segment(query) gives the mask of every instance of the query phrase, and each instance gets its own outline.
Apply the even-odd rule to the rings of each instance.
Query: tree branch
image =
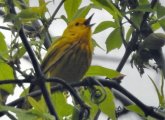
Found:
[[[54,19],[57,13],[65,1],[66,0],[61,0],[61,1],[54,12],[51,17],[47,23],[47,27],[48,29],[50,25]]]
[[[36,81],[38,84],[43,94],[43,96],[48,107],[51,114],[55,116],[54,117],[58,120],[58,118],[57,113],[56,113],[50,98],[48,91],[47,91],[44,79],[44,76],[42,72],[39,64],[38,63],[33,51],[32,50],[30,44],[29,44],[27,39],[25,35],[23,30],[23,26],[22,26],[19,32],[20,36],[25,47],[30,57],[31,61],[33,65],[34,71],[35,69],[36,77],[41,79],[37,79],[38,81],[38,82]]]
[[[0,25],[0,29],[7,30],[11,31],[11,29],[7,27],[1,26]]]
[[[144,21],[148,20],[147,19],[149,15],[149,12],[147,12],[143,15],[143,19],[140,26],[140,31],[138,27],[136,27],[132,21],[128,19],[126,15],[125,18],[136,30],[137,31],[133,32],[132,37],[130,41],[131,42],[129,42],[123,57],[122,58],[122,59],[119,64],[116,70],[119,71],[121,71],[130,55],[136,48],[137,40],[138,42],[138,37],[140,33],[143,34],[143,32],[146,33],[146,31],[141,32],[143,31],[141,29],[145,27],[143,26],[147,24],[148,27],[148,23]],[[130,100],[129,102],[129,100],[122,97],[123,96],[117,95],[119,94],[115,92],[115,96],[120,100],[121,100],[124,105],[128,104],[128,103],[132,104]],[[131,9],[135,9],[138,5],[138,1],[136,0],[128,0],[128,3],[131,8]],[[157,0],[152,0],[151,4],[151,8],[153,8],[155,5]],[[149,27],[149,31],[152,32],[150,26]],[[119,84],[122,81],[118,81]]]
[[[134,96],[120,85],[115,81],[103,79],[98,79],[98,80],[104,87],[108,87],[109,89],[113,89],[112,88],[117,90],[132,101],[134,103],[141,108],[144,112],[147,117],[149,115],[153,117],[161,120],[165,118],[159,114],[160,113],[155,112],[155,108],[150,106],[148,106],[143,103]],[[57,82],[61,83],[64,85],[65,84],[66,84],[65,86],[63,87],[57,86],[53,86],[51,89],[51,91],[52,93],[60,89],[60,90],[64,89],[62,90],[68,90],[68,89],[69,88],[69,91],[72,90],[70,91],[74,92],[72,94],[75,98],[76,96],[75,92],[72,87],[71,90],[70,87],[69,85],[68,85],[65,83],[63,84],[64,81],[60,79],[55,78],[51,78],[46,80],[48,81],[46,82]],[[87,79],[85,80],[84,80],[78,83],[74,83],[70,85],[73,87],[88,86],[94,85],[92,86],[96,85],[97,86],[98,84],[92,80],[91,79]],[[12,102],[7,104],[9,106],[15,106],[21,102],[26,98],[24,97],[22,97]],[[36,90],[38,91],[35,91],[29,94],[29,96],[36,97],[40,95],[41,95],[41,90]],[[68,87],[69,86],[68,88],[67,85]]]
[[[74,98],[76,102],[78,102],[79,103],[81,108],[82,108],[82,111],[87,110],[87,115],[85,115],[88,119],[89,113],[90,115],[89,106],[86,105],[82,99],[81,101],[81,99],[78,95],[76,91],[68,84],[67,84],[65,80],[58,78],[54,77],[52,78],[47,78],[46,81],[49,82],[55,82],[59,83],[63,85],[63,88],[67,89],[71,94]],[[83,119],[81,118],[83,118],[83,114],[85,114],[80,111],[80,113],[81,113],[79,118]]]
[[[120,27],[120,33],[122,41],[123,44],[125,48],[127,47],[127,43],[124,37],[123,28],[122,24],[122,20],[119,21]]]
[[[56,82],[54,83],[62,84],[63,87],[60,86],[56,87],[52,87],[52,92],[56,91],[60,89],[65,89],[69,91],[74,98],[77,104],[78,103],[82,109],[83,110],[87,110],[87,115],[85,116],[89,116],[90,111],[89,110],[89,106],[86,105],[82,99],[81,101],[81,99],[74,89],[63,80],[59,78],[49,78],[44,80],[47,82]],[[31,78],[31,80],[27,79],[22,79],[8,80],[4,80],[0,81],[0,85],[3,84],[18,84],[29,83],[33,83],[39,80],[35,80],[38,78],[33,78],[35,77]],[[22,97],[8,104],[9,106],[13,106],[17,105],[17,104],[22,102],[26,97]],[[40,90],[35,90],[35,91],[30,93],[29,96],[35,97],[40,96],[43,92]],[[82,112],[82,114],[85,114],[83,112]],[[84,115],[82,115],[80,115],[82,116]],[[81,118],[83,117],[79,117]]]
[[[160,115],[155,112],[155,108],[150,106],[148,106],[143,103],[134,96],[121,86],[115,81],[111,81],[104,79],[98,79],[98,80],[104,87],[108,87],[109,89],[113,88],[119,91],[124,95],[126,96],[138,106],[143,110],[146,116],[150,115],[151,116],[155,118],[160,119],[160,120],[165,119],[164,117]],[[92,82],[93,85],[97,85],[95,82],[91,81],[85,82],[87,81],[83,81],[82,80],[81,85],[85,86],[89,86],[89,83],[87,82]]]
[[[122,58],[122,59],[118,66],[116,70],[120,72],[124,66],[128,58],[132,52],[132,51],[136,50],[133,48],[135,47],[138,40],[138,36],[141,32],[143,34],[141,31],[141,30],[144,26],[146,23],[148,27],[148,23],[146,22],[144,21],[146,21],[148,17],[150,12],[146,12],[143,16],[143,19],[141,23],[140,28],[141,28],[139,32],[139,29],[136,29],[136,32],[134,32],[130,41],[131,42],[129,42],[123,57]],[[151,4],[151,8],[153,8],[155,5],[157,1],[158,0],[152,0]],[[149,32],[152,32],[151,28],[150,27]],[[146,34],[146,31],[145,32]]]
[[[123,57],[122,58],[116,70],[120,72],[124,66],[128,58],[134,49],[135,45],[138,40],[138,37],[139,33],[137,32],[133,32],[132,38],[131,39],[127,46],[126,50]]]
[[[50,99],[49,94],[46,88],[46,86],[44,80],[44,76],[41,70],[36,58],[32,49],[31,48],[30,44],[29,44],[24,32],[23,27],[23,25],[22,25],[19,32],[20,38],[21,38],[24,45],[29,55],[35,71],[36,73],[36,77],[39,78],[38,81],[39,86],[42,92],[46,103],[51,114],[55,116],[53,117],[57,118],[55,119],[58,120],[58,118],[57,113],[56,113],[52,103]],[[15,14],[16,14],[16,12],[14,6],[13,1],[9,0],[7,0],[7,2],[9,6],[10,13]]]
[[[0,85],[5,84],[20,84],[27,83],[31,83],[32,81],[28,79],[15,79],[13,80],[0,80]]]

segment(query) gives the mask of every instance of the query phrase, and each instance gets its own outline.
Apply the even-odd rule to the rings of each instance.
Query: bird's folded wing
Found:
[[[72,42],[66,38],[64,37],[62,37],[49,48],[47,53],[45,57],[42,62],[41,67],[44,73],[47,73],[51,67],[57,63],[60,59],[62,59],[63,56],[68,53],[68,52],[79,44],[79,40],[74,41],[74,43],[72,40]]]

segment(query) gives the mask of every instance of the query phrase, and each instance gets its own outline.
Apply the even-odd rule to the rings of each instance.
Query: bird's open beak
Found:
[[[91,20],[94,14],[94,13],[87,19],[86,20],[84,24],[87,26],[91,27],[96,23],[90,24],[90,22]]]

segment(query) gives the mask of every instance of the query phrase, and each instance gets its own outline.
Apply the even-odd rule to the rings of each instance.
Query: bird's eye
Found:
[[[78,26],[80,24],[78,22],[74,25]]]

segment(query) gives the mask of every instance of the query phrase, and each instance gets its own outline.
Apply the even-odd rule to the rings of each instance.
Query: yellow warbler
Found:
[[[88,69],[91,63],[93,47],[92,48],[91,33],[91,26],[94,24],[90,24],[91,19],[93,15],[88,18],[89,19],[82,18],[78,18],[73,21],[69,23],[62,36],[55,42],[50,46],[46,55],[43,60],[41,67],[44,73],[47,77],[58,77],[63,79],[69,83],[75,82],[81,80],[84,75]]]
[[[82,78],[88,69],[91,63],[92,56],[93,50],[91,36],[91,26],[94,24],[90,24],[91,19],[93,15],[88,18],[89,19],[82,18],[78,18],[73,21],[69,23],[62,36],[50,46],[42,62],[41,67],[44,73],[47,77],[58,77],[70,83],[78,81]],[[26,109],[30,108],[31,105],[29,103],[27,104],[24,102],[17,106]],[[37,89],[35,85],[31,85],[29,89],[29,93]],[[53,84],[51,85],[55,85],[57,84]],[[38,99],[40,98],[36,98],[34,99]]]

